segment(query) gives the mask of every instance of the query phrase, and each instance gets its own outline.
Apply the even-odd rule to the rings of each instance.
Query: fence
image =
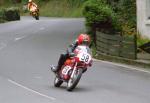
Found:
[[[137,52],[136,37],[135,35],[126,36],[114,35],[110,35],[99,32],[96,32],[96,37],[97,41],[96,39],[97,47],[97,53],[100,54],[98,53],[103,54],[101,53],[108,55],[121,57],[131,59],[136,59],[137,57]]]

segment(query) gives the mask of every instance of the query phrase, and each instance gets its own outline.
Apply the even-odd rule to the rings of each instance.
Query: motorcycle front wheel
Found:
[[[55,77],[54,82],[54,86],[56,87],[60,87],[63,82],[62,80],[61,80],[57,77]]]
[[[73,76],[73,78],[70,78],[67,84],[67,90],[70,91],[71,91],[75,88],[79,81],[82,75],[83,70],[84,69],[80,68],[76,70]]]

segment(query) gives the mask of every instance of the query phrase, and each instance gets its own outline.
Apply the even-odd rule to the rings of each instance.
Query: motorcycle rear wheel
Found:
[[[39,20],[39,16],[35,16],[35,19],[38,20]]]
[[[54,86],[56,87],[60,87],[63,82],[62,80],[61,80],[57,77],[55,77],[54,82]]]
[[[74,78],[70,78],[67,84],[67,91],[71,91],[75,88],[79,81],[82,75],[83,69],[82,68],[78,68],[80,69],[76,70],[76,72],[74,76],[72,77]]]

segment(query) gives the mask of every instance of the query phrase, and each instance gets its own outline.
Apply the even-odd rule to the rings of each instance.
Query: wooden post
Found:
[[[137,58],[137,35],[134,35],[134,39],[135,51],[134,50],[135,54],[134,52],[135,58],[136,60]]]

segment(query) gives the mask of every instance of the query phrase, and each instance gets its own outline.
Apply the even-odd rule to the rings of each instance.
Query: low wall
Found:
[[[137,49],[136,40],[136,36],[131,35],[129,36],[112,35],[105,34],[100,32],[96,32],[96,37],[97,41],[96,39],[97,47],[97,52],[98,54],[102,54],[114,56],[125,58],[132,59],[136,59],[137,57]]]

